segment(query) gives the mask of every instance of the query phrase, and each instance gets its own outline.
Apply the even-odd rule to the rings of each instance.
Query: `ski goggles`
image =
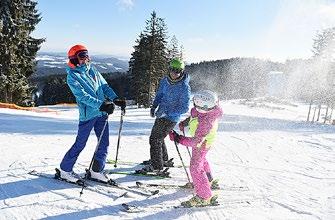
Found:
[[[78,59],[83,60],[89,57],[88,52],[89,51],[82,51],[77,54]]]
[[[202,113],[210,111],[214,109],[215,107],[215,106],[211,108],[209,108],[206,106],[199,106],[194,103],[193,103],[195,108],[200,112]]]
[[[181,69],[173,68],[169,68],[170,72],[176,74],[177,75],[182,73],[184,71]]]

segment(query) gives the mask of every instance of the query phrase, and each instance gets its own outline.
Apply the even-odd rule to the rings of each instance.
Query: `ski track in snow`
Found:
[[[219,179],[221,186],[234,187],[245,186],[249,190],[218,190],[221,206],[205,208],[177,209],[172,208],[192,196],[191,190],[171,189],[161,189],[159,194],[148,198],[129,192],[125,197],[117,198],[125,191],[97,185],[96,189],[102,193],[85,190],[83,195],[79,197],[80,187],[56,181],[29,175],[29,171],[34,170],[52,175],[66,151],[73,144],[77,127],[77,109],[69,107],[56,107],[57,113],[38,113],[5,109],[0,109],[0,139],[1,143],[0,174],[0,219],[131,219],[136,217],[146,219],[299,219],[335,219],[335,168],[333,164],[335,160],[335,130],[334,126],[315,123],[311,124],[304,122],[308,106],[299,104],[295,107],[281,106],[280,110],[253,108],[224,101],[222,105],[225,116],[220,122],[218,137],[216,143],[209,152],[208,159],[211,165],[214,177]],[[121,141],[119,159],[123,161],[140,162],[149,158],[149,149],[148,140],[153,121],[149,116],[148,109],[129,109],[125,118]],[[135,185],[135,181],[168,184],[185,184],[187,180],[183,168],[170,168],[172,179],[154,179],[146,177],[112,174],[112,178],[124,185]],[[89,163],[96,144],[96,137],[92,133],[85,148],[77,161],[74,171],[83,174],[85,168]],[[116,111],[110,118],[110,147],[109,158],[114,159],[115,155],[120,112]],[[144,208],[145,212],[135,213],[127,213],[120,210],[122,202]],[[170,158],[174,157],[175,164],[181,164],[173,143],[166,139]],[[121,171],[131,171],[140,166],[119,164],[117,169]],[[181,146],[180,150],[185,163],[189,165],[189,157],[185,148]],[[105,169],[114,169],[113,164],[107,164]]]

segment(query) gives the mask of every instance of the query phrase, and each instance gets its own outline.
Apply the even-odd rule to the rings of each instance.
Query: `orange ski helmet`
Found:
[[[68,65],[73,68],[78,64],[78,61],[77,54],[82,51],[88,51],[86,47],[82,45],[78,45],[80,44],[76,45],[75,45],[70,48],[67,55],[68,55],[68,59],[69,59]]]

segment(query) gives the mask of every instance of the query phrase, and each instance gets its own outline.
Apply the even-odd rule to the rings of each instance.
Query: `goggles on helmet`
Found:
[[[183,71],[184,70],[170,67],[169,69],[171,73],[177,74],[181,74]]]
[[[89,51],[82,51],[77,54],[78,59],[82,60],[89,57],[88,52]]]
[[[195,108],[198,110],[201,110],[206,112],[211,110],[215,108],[215,106],[210,108],[205,105],[206,106],[200,106],[194,103],[193,103]]]

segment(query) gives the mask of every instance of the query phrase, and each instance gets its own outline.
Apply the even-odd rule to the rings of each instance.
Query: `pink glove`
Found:
[[[190,122],[190,117],[187,118],[179,123],[178,126],[179,124],[179,128],[182,133],[185,134],[185,130],[184,130],[187,125],[188,127],[189,120]]]
[[[169,137],[171,141],[176,141],[174,142],[179,143],[180,139],[180,135],[176,132],[173,130],[169,132]]]
[[[194,140],[194,138],[188,137],[182,136],[184,135],[179,135],[178,133],[173,130],[169,132],[169,136],[170,140],[188,147],[195,147],[197,143]]]
[[[185,133],[184,128],[185,128],[183,124],[184,123],[179,123],[179,130],[184,134]]]

